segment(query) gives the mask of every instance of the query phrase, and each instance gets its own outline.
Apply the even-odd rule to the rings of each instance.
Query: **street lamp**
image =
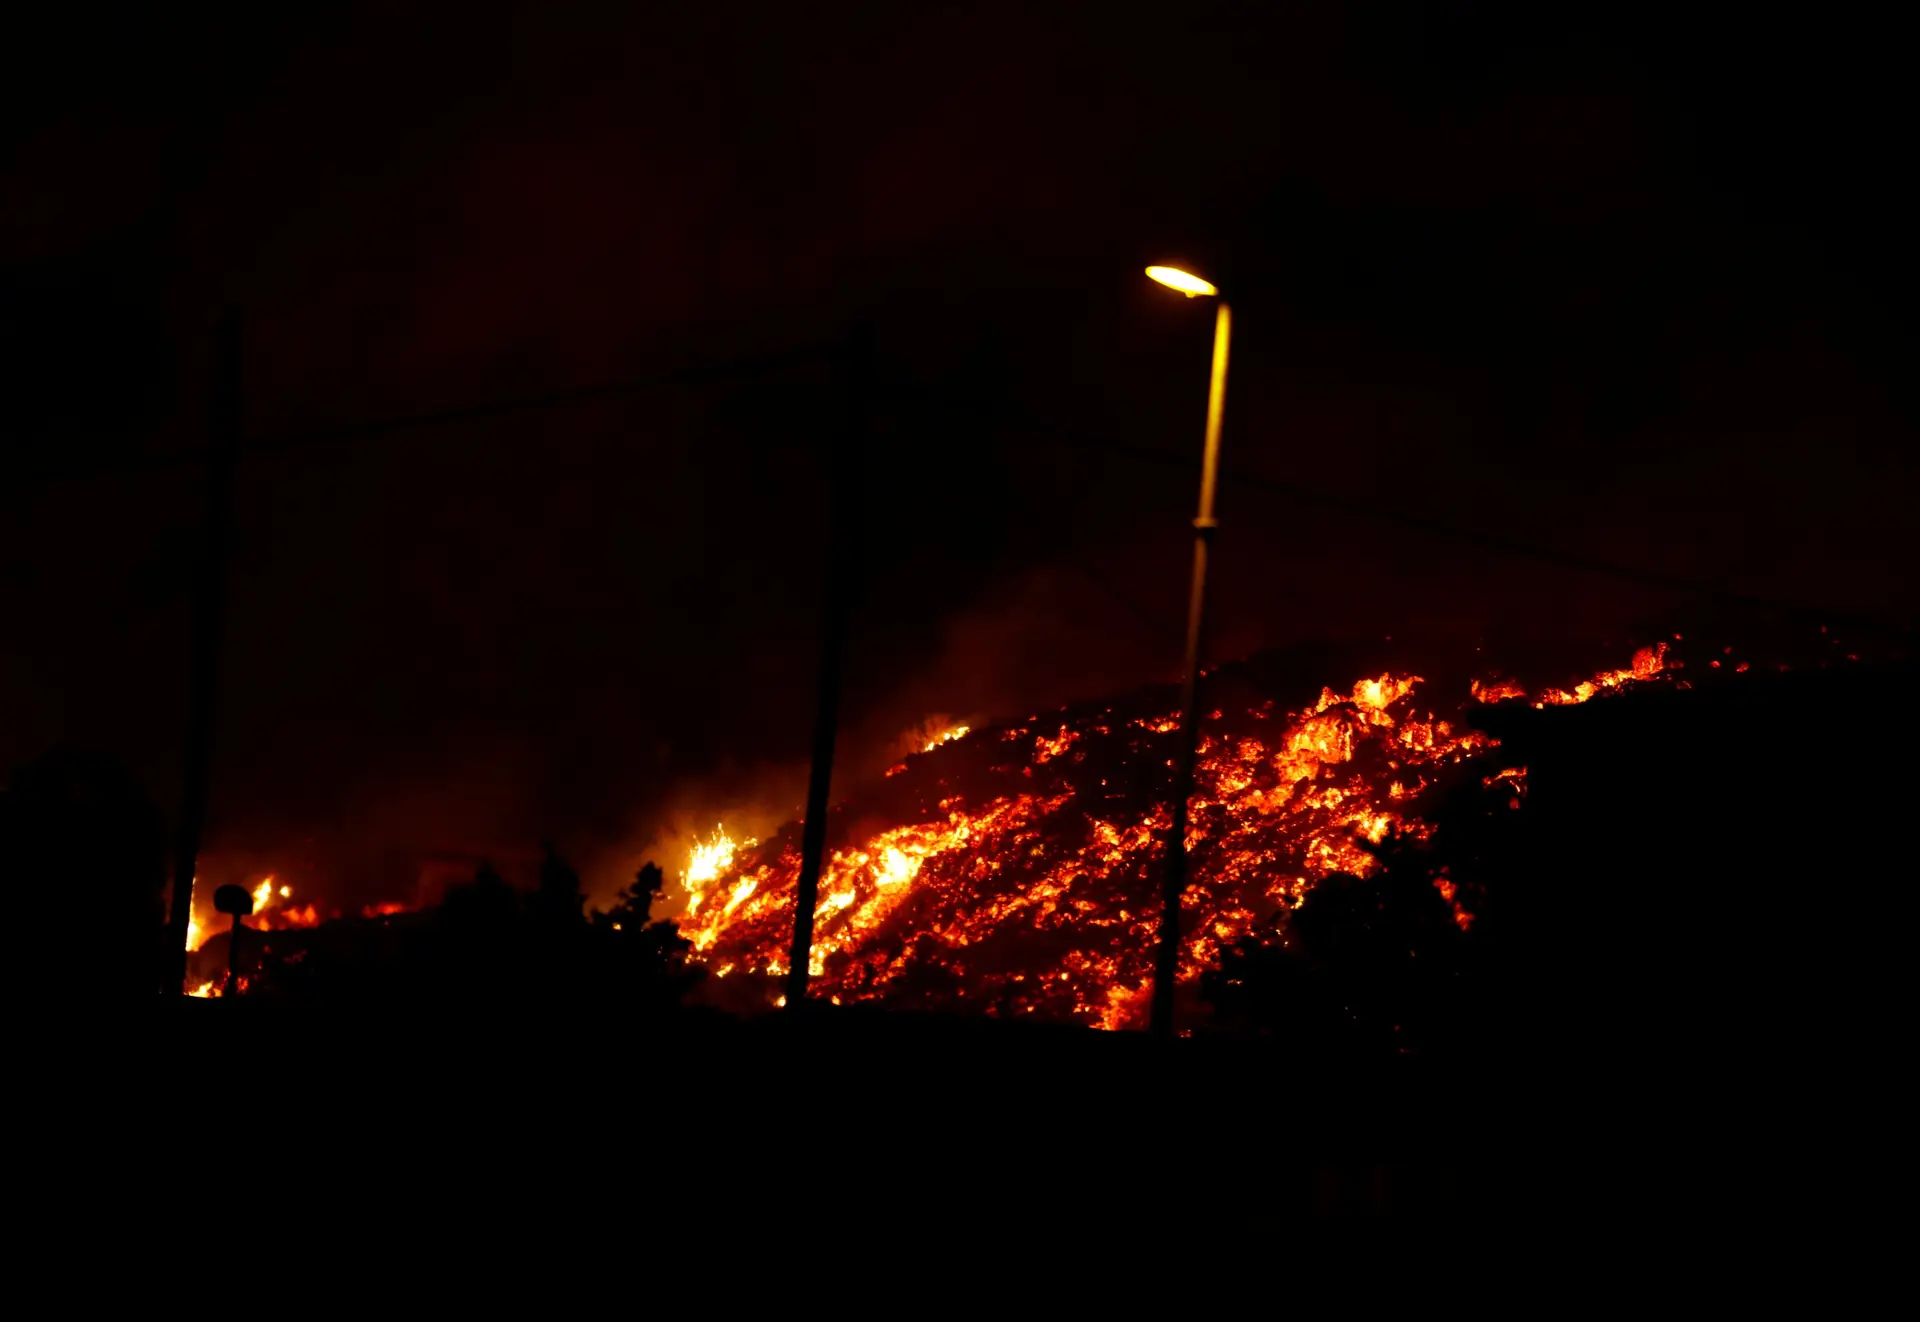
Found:
[[[243,918],[253,912],[254,905],[251,893],[241,886],[229,884],[218,888],[214,896],[216,911],[232,915],[228,949],[228,978],[224,995],[229,998],[238,995],[238,956],[240,941],[239,933],[244,929]]]
[[[1151,1007],[1151,1028],[1156,1036],[1171,1036],[1180,938],[1180,902],[1186,879],[1189,803],[1197,754],[1197,696],[1205,610],[1205,593],[1210,545],[1216,525],[1213,513],[1230,335],[1230,307],[1222,297],[1217,306],[1198,512],[1193,524],[1195,535],[1180,722],[1180,746],[1164,875],[1163,902]],[[1215,285],[1174,267],[1151,266],[1144,272],[1152,279],[1189,297],[1219,296]]]
[[[1215,296],[1219,293],[1216,287],[1203,279],[1174,267],[1162,266],[1149,266],[1144,272],[1153,280],[1184,293],[1190,298],[1198,296]]]

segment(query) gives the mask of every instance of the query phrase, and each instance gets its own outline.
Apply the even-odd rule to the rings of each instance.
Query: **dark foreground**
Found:
[[[745,1022],[690,1015],[648,1019],[592,999],[462,1010],[177,1001],[131,1021],[74,1010],[56,986],[36,986],[28,1031],[13,1059],[15,1203],[78,1245],[123,1244],[180,1223],[205,1231],[196,1261],[286,1253],[301,1280],[320,1262],[457,1261],[498,1258],[662,1265],[662,1245],[684,1234],[755,1261],[752,1246],[787,1244],[813,1254],[824,1298],[875,1265],[866,1247],[883,1239],[986,1245],[985,1271],[1092,1240],[1104,1266],[1192,1283],[1303,1264],[1288,1230],[1405,1230],[1476,1279],[1568,1257],[1586,1266],[1565,1288],[1664,1272],[1772,1297],[1809,1280],[1824,1306],[1875,1286],[1902,1254],[1912,1183],[1912,934],[1913,675],[1883,672],[1486,717],[1529,768],[1530,801],[1519,822],[1490,1036],[1452,1067],[1315,1062],[1286,1040],[1189,1040],[835,1010]]]
[[[1262,1242],[1283,1227],[1396,1225],[1489,1249],[1593,1251],[1622,1239],[1831,1245],[1867,1253],[1907,1189],[1900,1073],[1837,1060],[1679,1059],[1390,1070],[1302,1066],[1279,1046],[831,1012],[747,1023],[691,1018],[644,1028],[623,1020],[523,1014],[481,1022],[415,1015],[324,1015],[243,1002],[185,1002],[154,1023],[52,1044],[43,1095],[55,1105],[40,1145],[78,1179],[56,1182],[49,1199],[135,1208],[152,1178],[192,1209],[277,1223],[310,1218],[376,1248],[469,1224],[601,1239],[612,1216],[668,1232],[689,1217],[738,1216],[743,1227],[800,1212],[820,1234],[903,1235],[938,1223],[989,1237],[1097,1235],[1125,1245],[1157,1226],[1187,1243]]]

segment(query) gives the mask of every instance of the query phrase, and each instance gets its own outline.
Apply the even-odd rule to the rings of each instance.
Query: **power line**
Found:
[[[1905,638],[1913,636],[1913,628],[1881,619],[1727,588],[1658,571],[1553,549],[1502,535],[1274,479],[1230,464],[1222,469],[1237,487],[1264,492],[1296,503],[1506,555],[1753,609],[1783,613],[1828,624],[1839,623]],[[667,387],[752,375],[831,356],[835,347],[812,345],[777,353],[518,398],[441,409],[264,438],[243,445],[243,455],[340,442],[586,404]],[[884,393],[895,400],[921,401],[948,410],[985,417],[1058,438],[1074,446],[1183,470],[1191,466],[1191,458],[1036,418],[998,403],[971,400],[930,390],[894,385]],[[8,475],[11,481],[56,482],[116,472],[151,471],[206,462],[209,451],[197,449],[81,467],[51,468]],[[1105,582],[1098,585],[1145,620],[1146,614]]]
[[[810,346],[774,354],[687,369],[607,384],[559,390],[535,396],[394,417],[269,438],[249,445],[248,451],[268,451],[370,437],[405,430],[487,420],[522,413],[574,406],[670,386],[695,384],[737,376],[754,375],[812,359],[829,360],[836,347]]]
[[[1712,599],[1732,605],[1799,616],[1824,624],[1840,623],[1902,637],[1912,637],[1912,627],[1852,612],[1815,608],[1804,603],[1738,591],[1666,573],[1572,553],[1267,477],[1238,467],[1223,465],[1223,475],[1242,487],[1274,495],[1293,502],[1476,547],[1491,552]],[[943,407],[991,417],[1060,439],[1072,445],[1158,465],[1186,469],[1194,467],[1192,456],[1182,456],[1020,414],[1000,405],[947,397],[928,390],[904,392]]]
[[[1103,592],[1148,630],[1157,637],[1177,642],[1182,638],[1181,631],[1167,624],[1133,597],[1119,588],[1106,577],[1080,561],[1071,559],[1060,562],[1067,568],[1078,574]]]
[[[798,349],[582,387],[560,389],[524,397],[445,408],[256,439],[243,444],[242,456],[366,438],[401,432],[490,420],[507,416],[583,405],[659,389],[758,374],[816,359],[825,360],[834,350],[830,347],[808,346]],[[56,466],[10,474],[7,480],[28,483],[51,483],[121,472],[145,472],[205,463],[211,451],[198,448],[156,455],[114,459],[100,464]]]

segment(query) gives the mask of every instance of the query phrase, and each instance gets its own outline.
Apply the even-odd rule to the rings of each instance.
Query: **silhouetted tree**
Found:
[[[1223,1026],[1276,1034],[1311,1054],[1384,1058],[1444,1049],[1456,1031],[1469,941],[1439,883],[1449,880],[1433,851],[1395,835],[1371,850],[1380,864],[1370,877],[1335,872],[1320,880],[1297,910],[1276,914],[1269,923],[1224,951],[1220,966],[1203,977],[1203,991]]]
[[[473,880],[449,888],[440,907],[440,914],[444,925],[450,928],[468,930],[493,930],[512,927],[519,914],[519,898],[490,860],[485,860],[477,867]]]
[[[660,868],[647,864],[609,912],[586,915],[579,874],[548,841],[535,890],[514,889],[490,862],[482,862],[471,881],[451,888],[437,908],[379,924],[350,922],[315,933],[298,963],[278,963],[270,972],[289,994],[312,1000],[363,998],[452,1001],[463,1005],[544,1005],[544,1013],[642,1007],[657,1011],[674,1007],[700,974],[682,958],[690,946],[671,921],[654,921],[651,910],[665,884]]]
[[[689,949],[691,944],[678,936],[677,926],[669,921],[655,921],[652,916],[652,908],[664,888],[664,877],[660,867],[648,861],[639,870],[633,883],[620,894],[613,908],[602,917],[607,929],[626,938],[626,946],[637,950],[643,946],[655,947],[662,958]]]
[[[534,898],[534,912],[540,923],[547,928],[564,929],[579,926],[583,921],[585,896],[581,889],[579,874],[560,855],[552,841],[542,841],[544,856],[539,875],[538,889]]]
[[[56,988],[59,999],[122,1003],[153,999],[157,991],[166,930],[162,899],[166,883],[165,835],[160,816],[125,768],[107,757],[65,750],[54,752],[19,772],[0,794],[0,887],[4,887],[8,966],[19,980],[44,988]]]
[[[429,992],[470,999],[518,996],[527,986],[525,924],[521,898],[489,860],[481,862],[471,882],[450,888],[435,914],[423,949],[412,954],[416,960],[425,955],[424,965],[415,976],[425,978]]]
[[[607,943],[615,968],[615,977],[626,986],[645,994],[676,998],[697,980],[700,972],[687,966],[683,955],[692,948],[672,921],[652,919],[652,908],[665,886],[662,869],[649,861],[640,868],[633,883],[620,894],[611,910],[595,915],[594,923]]]
[[[1450,1054],[1495,1049],[1495,1039],[1523,1032],[1540,965],[1556,963],[1557,952],[1537,948],[1553,933],[1536,912],[1558,892],[1571,860],[1543,849],[1530,813],[1518,810],[1525,791],[1509,780],[1472,777],[1453,786],[1420,810],[1432,829],[1423,840],[1396,833],[1376,845],[1358,842],[1379,864],[1366,879],[1339,873],[1321,880],[1298,910],[1281,914],[1224,953],[1220,967],[1202,980],[1220,1026],[1286,1035],[1313,1049],[1361,1055]]]

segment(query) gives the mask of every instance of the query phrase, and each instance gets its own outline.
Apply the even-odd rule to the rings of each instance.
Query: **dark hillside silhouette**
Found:
[[[1816,1207],[1847,1215],[1874,1205],[1886,1180],[1902,1180],[1905,1116],[1894,1082],[1902,1074],[1911,997],[1913,740],[1916,730],[1911,666],[1756,677],[1759,682],[1640,694],[1568,708],[1488,710],[1481,720],[1529,770],[1527,801],[1492,884],[1487,916],[1498,925],[1499,1078],[1514,1081],[1513,1101],[1545,1124],[1558,1115],[1566,1140],[1556,1181],[1595,1205],[1613,1198],[1682,1220],[1694,1214],[1668,1199],[1681,1186],[1702,1191],[1719,1219],[1753,1227],[1798,1224]]]
[[[1908,994],[1911,846],[1902,839],[1914,792],[1912,666],[1757,676],[1690,689],[1652,689],[1541,710],[1521,701],[1478,709],[1473,718],[1503,742],[1482,778],[1462,784],[1423,813],[1436,830],[1426,843],[1398,837],[1370,850],[1382,865],[1371,879],[1330,875],[1293,911],[1232,948],[1206,985],[1218,1025],[1273,1033],[1306,1049],[1367,1055],[1470,1047],[1504,1063],[1606,1059],[1631,1070],[1713,1073],[1711,1060],[1878,1055],[1893,1038]],[[1452,922],[1439,885],[1451,887],[1472,918],[1464,931]],[[1492,776],[1500,767],[1526,768],[1521,779]]]
[[[1907,666],[1797,674],[1536,711],[1518,704],[1482,711],[1481,724],[1502,739],[1508,759],[1528,766],[1526,811],[1514,815],[1504,913],[1509,945],[1525,959],[1524,982],[1549,994],[1532,998],[1540,1016],[1529,1031],[1558,1050],[1657,1050],[1693,1062],[1709,1051],[1785,1053],[1884,1049],[1908,983],[1912,845],[1904,839],[1916,784],[1911,751],[1919,724],[1910,700],[1917,669]]]
[[[1262,1041],[1283,1078],[1307,1080],[1312,1094],[1390,1063],[1440,1085],[1428,1098],[1434,1151],[1456,1143],[1487,1171],[1501,1171],[1498,1202],[1571,1214],[1630,1213],[1640,1225],[1698,1214],[1696,1204],[1669,1202],[1673,1189],[1695,1189],[1721,1225],[1787,1224],[1808,1207],[1867,1207],[1900,1162],[1898,1090],[1911,992],[1911,844],[1903,837],[1914,790],[1912,666],[1771,675],[1682,689],[1643,690],[1544,711],[1520,702],[1480,710],[1477,720],[1503,742],[1494,764],[1424,813],[1436,829],[1429,840],[1388,839],[1372,877],[1328,876],[1301,905],[1229,948],[1204,982],[1214,1030]],[[1463,931],[1438,883],[1473,915]],[[1523,781],[1491,774],[1502,766],[1527,767]]]

